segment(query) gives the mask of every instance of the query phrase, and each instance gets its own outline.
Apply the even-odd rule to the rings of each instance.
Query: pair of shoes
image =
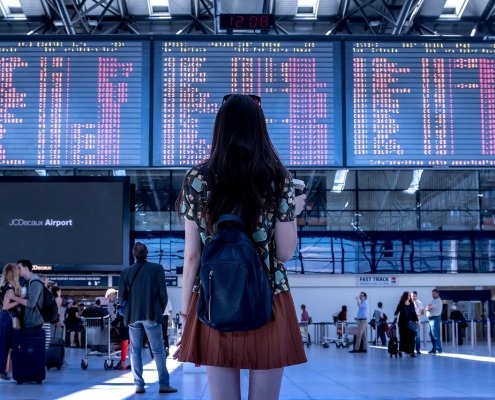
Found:
[[[434,350],[432,350],[427,353],[429,354],[436,354],[436,351]]]
[[[6,373],[2,373],[1,375],[0,373],[0,379],[3,380],[7,381],[11,379],[10,378]]]
[[[417,354],[420,355],[422,354],[420,350],[417,350]]]
[[[358,353],[359,351],[354,349],[350,351],[348,352],[350,353]]]
[[[437,351],[437,354],[442,354],[442,351]]]
[[[121,370],[122,368],[121,362],[120,361],[112,368],[115,370]],[[125,370],[125,365],[124,368]]]
[[[136,386],[135,393],[138,394],[142,394],[146,392],[144,387],[140,386]]]
[[[173,393],[177,392],[177,389],[173,387],[169,386],[161,386],[159,390],[159,393]]]

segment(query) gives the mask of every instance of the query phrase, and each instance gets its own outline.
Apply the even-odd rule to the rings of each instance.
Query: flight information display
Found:
[[[495,167],[495,43],[491,42],[377,41],[350,41],[345,44],[346,82],[346,162],[348,166],[421,167]]]
[[[0,41],[0,167],[119,166],[149,166],[149,70],[150,48],[149,42],[134,40],[119,40],[117,36],[107,40],[54,39],[32,40],[26,36],[19,40]]]
[[[183,167],[194,165],[208,157],[215,116],[224,96],[233,93],[259,95],[265,115],[271,140],[285,165],[296,167],[342,166],[343,150],[342,141],[341,74],[341,42],[320,41],[309,38],[305,40],[258,39],[235,39],[164,40],[155,42],[154,86],[153,165]]]

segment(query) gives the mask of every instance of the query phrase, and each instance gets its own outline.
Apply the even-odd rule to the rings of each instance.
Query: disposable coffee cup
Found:
[[[303,180],[297,179],[293,179],[293,183],[295,188],[295,195],[297,196],[302,195],[306,186],[305,182]]]

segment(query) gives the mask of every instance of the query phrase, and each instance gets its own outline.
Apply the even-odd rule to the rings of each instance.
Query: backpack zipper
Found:
[[[208,308],[208,320],[211,321],[211,309],[212,291],[213,272],[214,271],[210,271],[209,274],[209,289]]]

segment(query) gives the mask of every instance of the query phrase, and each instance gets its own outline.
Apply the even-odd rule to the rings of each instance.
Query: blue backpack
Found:
[[[272,303],[272,289],[262,261],[255,248],[253,242],[246,233],[243,221],[237,214],[224,214],[219,219],[217,225],[218,232],[204,247],[202,254],[199,275],[201,284],[197,308],[198,319],[210,327],[220,331],[245,331],[259,328],[267,323],[271,315]]]

